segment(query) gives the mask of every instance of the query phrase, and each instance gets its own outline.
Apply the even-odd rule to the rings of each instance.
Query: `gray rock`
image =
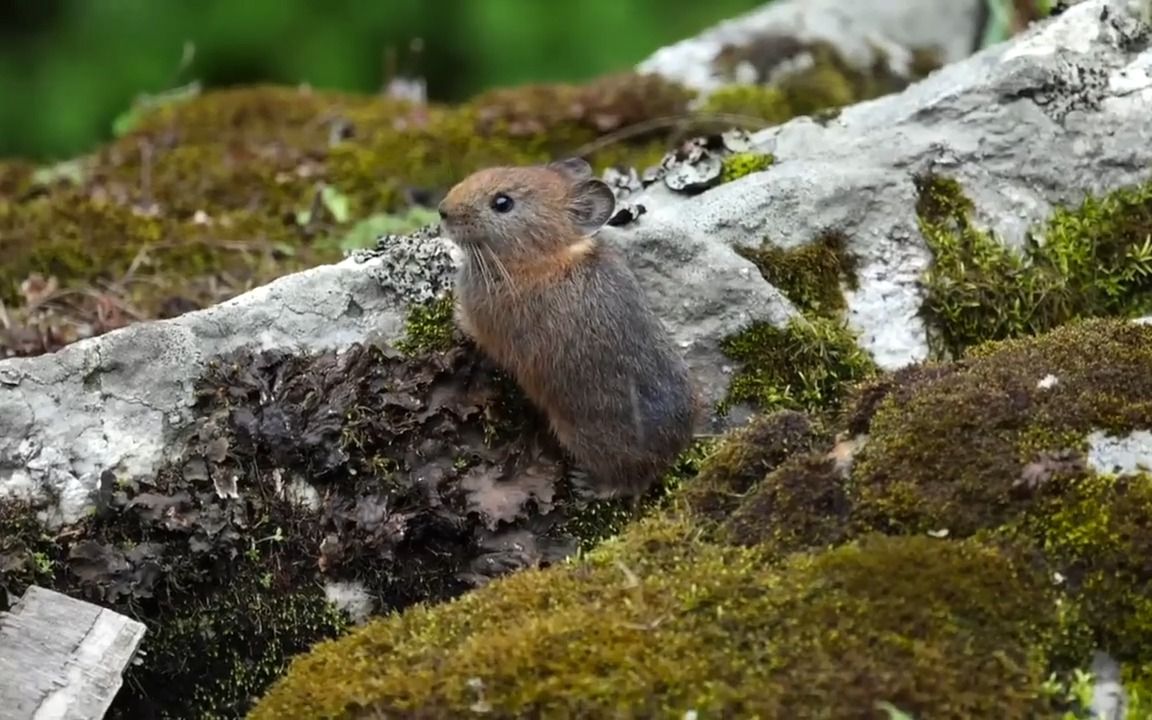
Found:
[[[387,339],[400,334],[403,307],[373,279],[372,273],[380,259],[363,264],[350,260],[284,277],[219,305],[168,320],[137,324],[68,346],[49,355],[0,361],[0,496],[54,497],[57,513],[43,519],[50,524],[74,522],[93,505],[93,490],[104,480],[145,477],[179,445],[180,433],[190,425],[193,383],[213,357],[247,344],[262,349],[295,348],[302,352],[342,347],[377,336]]]
[[[859,68],[870,68],[880,61],[898,76],[909,77],[913,49],[933,50],[943,63],[955,62],[969,55],[979,44],[986,13],[984,0],[787,0],[776,0],[746,14],[723,22],[696,36],[658,50],[638,65],[636,70],[657,74],[705,92],[722,87],[726,81],[712,68],[712,62],[726,45],[743,46],[765,36],[790,38],[805,44],[820,41],[832,44],[849,63]]]
[[[636,223],[616,230],[620,242],[656,246],[662,238],[688,238],[705,245],[755,245],[765,238],[784,248],[804,245],[826,230],[839,231],[849,239],[849,250],[859,258],[859,288],[848,296],[849,324],[882,368],[894,369],[927,356],[926,333],[918,314],[922,304],[920,277],[932,258],[916,223],[913,175],[930,170],[956,179],[978,207],[975,221],[1011,245],[1020,246],[1030,228],[1050,215],[1054,207],[1078,203],[1083,197],[1146,181],[1152,174],[1152,55],[1148,25],[1139,17],[1147,8],[1121,0],[1087,0],[1005,42],[944,68],[901,93],[852,106],[824,125],[803,117],[752,135],[755,149],[775,155],[774,166],[691,198],[675,194],[657,184],[628,197],[648,210]]]

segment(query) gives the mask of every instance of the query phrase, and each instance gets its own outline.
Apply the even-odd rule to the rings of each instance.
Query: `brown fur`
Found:
[[[458,323],[488,355],[513,375],[530,400],[544,412],[556,437],[603,495],[634,495],[644,491],[690,442],[697,409],[688,368],[648,305],[635,278],[618,252],[591,236],[612,216],[614,196],[582,160],[568,160],[543,166],[487,169],[467,177],[450,191],[440,206],[443,233],[466,252],[457,281]],[[493,199],[500,193],[511,199],[512,208],[498,213]]]

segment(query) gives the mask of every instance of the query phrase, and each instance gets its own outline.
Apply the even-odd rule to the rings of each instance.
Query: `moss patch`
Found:
[[[783,330],[766,323],[756,323],[722,342],[721,349],[729,357],[744,364],[731,380],[724,408],[728,403],[751,402],[763,410],[784,409],[824,410],[835,407],[849,387],[877,372],[874,362],[858,345],[854,336],[840,321],[819,317],[801,317],[794,318]]]
[[[405,337],[397,343],[397,349],[407,353],[445,351],[451,348],[455,341],[454,309],[455,305],[454,296],[450,292],[443,297],[426,304],[413,304],[409,306],[405,327]]]
[[[886,700],[917,715],[935,717],[1028,717],[1041,679],[1043,654],[1034,641],[1051,624],[1053,611],[1042,580],[999,552],[972,544],[939,543],[927,539],[873,540],[821,555],[799,555],[778,572],[763,568],[754,552],[684,542],[685,526],[653,524],[572,569],[520,574],[451,604],[413,612],[375,624],[337,643],[323,645],[298,663],[249,716],[254,720],[297,715],[336,717],[428,717],[458,714],[481,708],[489,717],[531,717],[546,708],[558,717],[650,717],[698,712],[701,716],[775,716],[786,708],[793,717],[873,718],[875,703]]]
[[[768,168],[775,162],[775,158],[770,154],[765,154],[749,152],[744,152],[726,156],[722,162],[721,182],[728,182]]]
[[[1133,316],[1152,310],[1152,184],[1118,190],[1102,198],[1088,198],[1075,208],[1057,210],[1044,226],[1033,233],[1022,252],[1005,246],[992,235],[973,226],[970,216],[973,207],[955,180],[936,176],[917,179],[920,228],[936,258],[925,279],[927,290],[924,312],[936,334],[932,341],[938,353],[955,356],[984,341],[1038,334],[1080,317]]]
[[[923,532],[945,528],[963,536],[982,528],[996,527],[1020,512],[1021,502],[1028,502],[1029,464],[1049,462],[1057,476],[1063,466],[1045,454],[1084,450],[1084,440],[1093,429],[1119,434],[1152,426],[1152,328],[1119,320],[1072,324],[1036,338],[1014,340],[986,347],[951,373],[922,383],[899,403],[891,397],[884,401],[869,424],[870,438],[853,473],[863,513],[880,518],[894,531]],[[1049,388],[1040,381],[1050,374],[1058,380]]]
[[[915,51],[911,78],[902,78],[889,71],[883,58],[879,58],[873,67],[861,70],[846,62],[831,45],[822,42],[807,44],[785,37],[768,36],[757,39],[744,47],[730,46],[722,50],[715,63],[718,70],[732,78],[737,67],[746,63],[754,70],[760,83],[772,78],[772,85],[729,84],[709,95],[702,107],[710,112],[751,116],[775,125],[800,115],[814,115],[898,91],[940,66],[933,52]],[[773,73],[786,61],[806,54],[812,61],[807,67],[774,77]]]
[[[810,243],[792,249],[781,249],[766,240],[759,249],[739,248],[740,254],[755,264],[764,278],[783,293],[803,313],[831,317],[835,316],[846,308],[843,288],[855,289],[857,265],[855,259],[847,250],[847,239],[838,232],[826,232]]]

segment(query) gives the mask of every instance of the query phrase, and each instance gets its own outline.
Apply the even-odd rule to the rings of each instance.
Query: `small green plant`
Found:
[[[396,347],[402,352],[412,354],[423,352],[446,350],[452,346],[454,326],[453,322],[454,298],[449,294],[425,304],[414,303],[410,306],[405,326],[406,330],[405,337],[396,343]]]

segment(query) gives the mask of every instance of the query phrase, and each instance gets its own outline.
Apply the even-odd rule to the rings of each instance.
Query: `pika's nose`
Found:
[[[447,219],[448,215],[445,204],[443,201],[438,204],[438,214],[442,220]]]

